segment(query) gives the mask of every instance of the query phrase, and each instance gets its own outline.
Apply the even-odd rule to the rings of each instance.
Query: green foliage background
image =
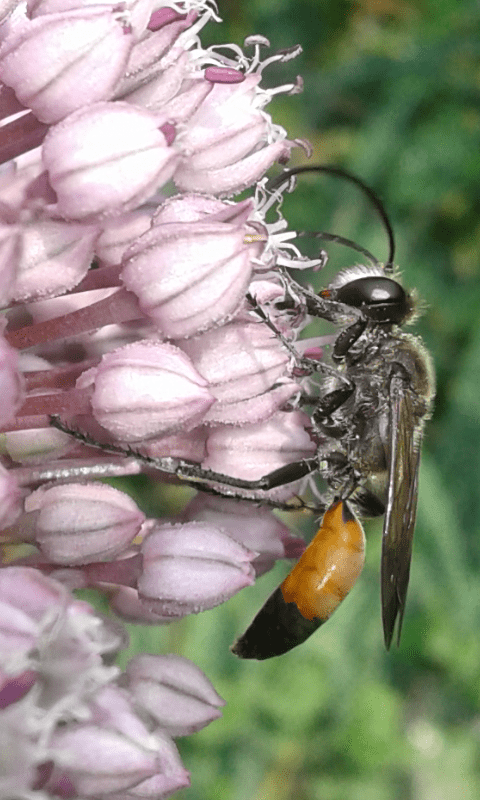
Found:
[[[252,32],[267,35],[274,50],[301,43],[305,51],[299,59],[264,75],[273,86],[301,73],[306,86],[303,95],[278,99],[269,107],[275,120],[286,127],[291,138],[306,137],[314,147],[312,162],[328,162],[354,171],[380,195],[391,217],[397,240],[397,258],[407,286],[416,286],[428,307],[417,328],[434,356],[439,393],[425,443],[413,568],[401,648],[384,653],[379,601],[380,524],[367,526],[368,555],[366,568],[357,586],[331,621],[299,649],[269,662],[239,662],[228,648],[287,570],[284,564],[220,608],[164,629],[130,626],[133,649],[180,652],[200,664],[227,702],[222,718],[197,735],[178,741],[186,767],[192,771],[192,787],[177,794],[178,800],[446,800],[477,800],[480,795],[480,579],[479,515],[480,443],[480,282],[479,278],[480,194],[480,4],[466,0],[222,0],[219,11],[227,23],[208,26],[215,42],[241,41]],[[332,231],[356,240],[383,259],[386,255],[385,233],[374,212],[355,187],[330,177],[303,178],[284,207],[292,227]],[[358,258],[338,246],[329,249],[333,271]],[[144,486],[144,498],[157,515],[167,500]],[[306,163],[300,150],[295,162]]]

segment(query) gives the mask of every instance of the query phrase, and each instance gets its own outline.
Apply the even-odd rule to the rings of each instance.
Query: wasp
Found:
[[[434,373],[431,359],[420,338],[401,329],[418,316],[416,294],[405,290],[393,265],[395,249],[394,235],[388,218],[376,194],[359,179],[344,170],[318,165],[288,169],[269,185],[273,190],[304,172],[326,172],[346,178],[356,184],[369,197],[383,221],[390,242],[387,263],[380,264],[368,251],[347,239],[333,234],[306,231],[298,234],[342,243],[364,254],[370,263],[343,269],[318,295],[287,277],[283,309],[297,311],[300,304],[308,315],[332,322],[337,326],[329,361],[310,367],[324,374],[318,397],[304,399],[311,407],[312,427],[319,444],[316,456],[282,467],[257,480],[243,480],[223,475],[178,458],[151,459],[128,448],[107,445],[107,449],[140,458],[144,462],[202,490],[240,498],[243,492],[264,492],[314,473],[321,477],[329,489],[329,499],[322,503],[324,515],[319,530],[292,571],[266,602],[244,634],[233,644],[232,651],[241,658],[263,659],[283,654],[308,638],[331,615],[355,583],[363,567],[365,538],[359,518],[384,515],[381,562],[381,603],[385,646],[389,649],[396,629],[399,644],[407,594],[418,496],[418,477],[424,426],[431,413],[434,396]],[[87,435],[76,433],[55,418],[51,423],[94,447],[99,445]],[[252,299],[253,308],[289,349],[293,348]]]
[[[323,393],[313,407],[312,420],[323,441],[317,457],[277,471],[263,480],[263,488],[269,488],[286,478],[291,481],[316,469],[334,493],[334,501],[326,511],[318,532],[298,563],[261,609],[248,629],[233,646],[233,652],[243,658],[263,659],[283,653],[302,642],[328,618],[353,586],[363,566],[364,540],[363,530],[352,509],[364,517],[384,515],[381,562],[381,602],[385,646],[389,649],[397,622],[397,640],[399,644],[408,586],[417,503],[419,463],[424,426],[431,413],[434,394],[434,375],[431,359],[419,337],[404,332],[401,327],[416,317],[416,297],[404,289],[393,267],[394,244],[392,231],[387,219],[390,247],[387,264],[360,265],[341,271],[327,288],[315,295],[297,287],[310,315],[335,322],[340,328],[332,347],[331,362],[337,367],[323,382]],[[320,166],[298,168],[282,174],[284,179],[300,172],[326,169]],[[372,192],[353,176],[343,173],[373,196]],[[321,237],[349,242],[328,234]],[[337,175],[341,171],[327,168]]]

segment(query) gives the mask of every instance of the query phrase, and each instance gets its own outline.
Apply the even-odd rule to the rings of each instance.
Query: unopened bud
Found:
[[[140,595],[155,612],[179,617],[212,608],[220,604],[244,587],[254,583],[254,571],[250,563],[256,554],[250,551],[213,526],[202,523],[193,522],[182,525],[162,525],[157,527],[147,536],[142,545],[144,560],[144,571],[138,583]]]
[[[71,483],[37,490],[28,497],[25,505],[26,512],[36,512],[35,529],[35,539],[44,554],[54,563],[74,565],[96,561],[109,560],[124,551],[138,533],[145,517],[130,497],[111,486],[96,483],[80,484]]]
[[[127,666],[127,673],[129,680],[129,687],[138,701],[172,737],[190,734],[199,730],[222,714],[218,709],[225,704],[201,669],[188,659],[180,656],[171,654],[163,656],[144,655],[134,657]]]
[[[151,341],[139,341],[125,346],[105,355],[97,368],[88,371],[79,378],[77,386],[84,389],[93,383],[92,410],[97,421],[120,440],[131,442],[169,435],[182,429],[191,429],[198,425],[214,400],[207,387],[207,382],[195,369],[186,354],[178,348],[168,344]]]

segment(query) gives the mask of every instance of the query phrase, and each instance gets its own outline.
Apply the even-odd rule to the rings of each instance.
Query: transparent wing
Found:
[[[412,409],[412,396],[403,376],[397,374],[392,378],[390,388],[390,421],[388,466],[389,470],[387,504],[384,521],[381,564],[382,614],[385,643],[388,650],[392,641],[395,624],[398,617],[397,642],[399,644],[408,586],[417,503],[418,489],[418,474],[420,458],[421,440]]]

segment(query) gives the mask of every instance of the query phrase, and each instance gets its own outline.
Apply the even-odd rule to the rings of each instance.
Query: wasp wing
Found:
[[[390,414],[387,503],[384,520],[381,565],[382,615],[385,643],[388,650],[392,640],[395,624],[398,617],[397,642],[399,643],[409,580],[410,566],[417,505],[421,436],[413,411],[411,390],[402,374],[397,373],[392,377],[390,387]]]

